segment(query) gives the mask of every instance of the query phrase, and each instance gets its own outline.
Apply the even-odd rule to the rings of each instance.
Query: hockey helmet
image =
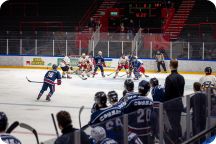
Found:
[[[143,80],[139,83],[138,88],[139,93],[140,93],[144,96],[146,96],[150,90],[150,83],[144,80]]]
[[[150,81],[151,86],[154,87],[160,84],[159,83],[159,82],[157,78],[151,78]]]
[[[102,51],[98,51],[98,55],[102,55]]]
[[[52,69],[56,70],[58,67],[56,64],[53,64],[52,67]]]
[[[133,83],[132,79],[126,79],[124,83],[124,88],[128,91],[133,91],[134,89],[134,81]]]
[[[5,131],[8,123],[8,119],[5,113],[4,112],[0,112],[0,131]]]
[[[206,75],[207,74],[211,74],[212,72],[212,68],[210,67],[206,67],[205,70]]]
[[[95,95],[95,98],[94,99],[96,104],[106,105],[107,101],[107,98],[105,93],[101,91],[99,93],[98,91]]]
[[[110,103],[113,102],[117,102],[118,100],[118,93],[117,95],[116,91],[109,91],[107,95],[108,99],[108,100]]]
[[[95,141],[97,143],[101,141],[106,138],[106,132],[103,127],[99,126],[92,128],[91,131],[91,136]]]
[[[82,57],[85,57],[87,55],[84,53],[82,53]]]

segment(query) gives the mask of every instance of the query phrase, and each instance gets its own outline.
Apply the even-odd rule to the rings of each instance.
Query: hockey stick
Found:
[[[54,116],[54,114],[52,112],[51,115],[54,126],[56,133],[57,137],[59,137],[59,135],[56,123]]]
[[[80,76],[82,75],[77,74],[77,76],[81,78],[83,80],[87,80],[87,78],[85,77]]]
[[[81,130],[81,114],[84,108],[84,106],[81,106],[79,110],[79,124]]]
[[[43,83],[45,82],[33,81],[29,80],[27,76],[26,77],[27,81],[33,83]],[[58,83],[53,83],[56,84]]]
[[[12,123],[6,131],[6,133],[11,133],[18,125],[19,127],[19,122],[18,121],[14,121],[16,122]]]
[[[34,134],[37,142],[37,144],[40,144],[38,136],[37,131],[29,125],[24,123],[20,123],[20,127],[21,127],[30,131]]]
[[[42,83],[44,82],[34,81],[29,80],[27,76],[26,77],[27,81],[33,83]]]
[[[106,75],[109,76],[115,73],[116,72],[112,72],[112,73]]]
[[[145,77],[149,77],[149,75],[144,74]]]
[[[118,77],[123,77],[127,75],[128,74],[125,74]]]

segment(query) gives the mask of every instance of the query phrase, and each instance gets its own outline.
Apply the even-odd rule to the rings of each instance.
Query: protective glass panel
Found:
[[[108,42],[104,41],[99,41],[101,42],[98,42],[97,46],[95,47],[95,51],[94,49],[96,56],[98,52],[98,51],[102,51],[103,55],[103,57],[108,57]]]
[[[216,60],[216,43],[212,43],[206,42],[208,43],[204,43],[204,59],[207,60]]]
[[[7,40],[5,39],[0,39],[0,54],[7,54]]]
[[[35,53],[36,47],[35,44],[36,46],[35,42],[36,43],[34,39],[22,39],[22,54],[29,55],[34,55]]]
[[[194,43],[196,42],[190,42],[189,45],[189,58],[192,59],[202,59],[202,54],[203,44],[198,42]]]
[[[67,44],[68,55],[79,55],[79,46],[78,48],[79,44],[79,41],[70,40],[69,39],[67,43],[68,45]]]
[[[53,40],[50,39],[49,41],[48,39],[46,40],[38,39],[37,46],[37,53],[38,55],[42,55],[53,56],[54,53],[53,49],[54,51],[53,46]]]
[[[172,58],[183,59],[187,59],[188,57],[188,43],[186,42],[172,42]]]
[[[110,46],[109,50],[110,48],[110,57],[115,58],[119,58],[121,55],[123,51],[123,42],[114,41],[110,42],[109,46]]]
[[[20,54],[20,40],[18,39],[9,39],[8,42],[8,48],[9,54]]]
[[[54,55],[57,56],[65,56],[66,54],[66,41],[64,40],[55,40],[54,43]]]

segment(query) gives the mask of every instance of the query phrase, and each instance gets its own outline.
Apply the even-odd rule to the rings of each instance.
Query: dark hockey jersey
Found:
[[[95,64],[98,65],[103,65],[104,63],[104,58],[102,56],[98,55],[94,57]]]
[[[19,140],[13,136],[6,134],[0,134],[0,139],[3,139],[1,140],[7,144],[21,144],[20,140]]]
[[[55,80],[58,79],[56,80],[61,81],[61,75],[59,71],[55,70],[51,70],[47,72],[44,77],[44,82],[49,84],[54,85]]]

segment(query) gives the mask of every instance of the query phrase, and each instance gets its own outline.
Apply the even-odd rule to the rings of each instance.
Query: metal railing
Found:
[[[82,52],[89,53],[93,51],[93,55],[97,53],[100,49],[103,53],[104,57],[112,57],[116,58],[120,57],[122,53],[128,54],[129,52],[133,52],[140,58],[153,58],[157,50],[159,50],[163,52],[166,58],[190,59],[201,60],[216,60],[216,42],[200,42],[180,41],[170,42],[165,39],[167,38],[160,34],[147,34],[137,35],[140,33],[137,33],[134,39],[129,38],[128,33],[95,33],[94,38],[92,38],[88,35],[82,34],[82,37],[77,37],[80,35],[77,33],[61,32],[49,33],[35,32],[25,34],[25,32],[19,33],[20,32],[15,33],[11,33],[1,36],[0,37],[0,55],[24,55],[53,56],[76,55],[81,55]]]

